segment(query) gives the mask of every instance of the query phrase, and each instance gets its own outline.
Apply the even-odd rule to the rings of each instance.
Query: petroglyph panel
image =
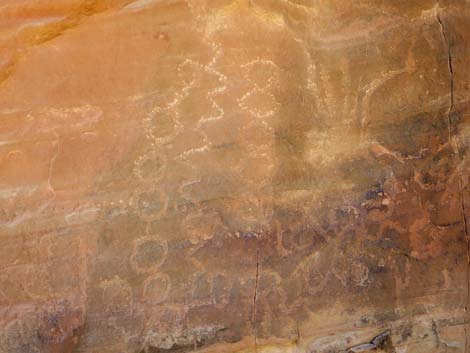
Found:
[[[279,353],[387,352],[400,353],[465,352],[469,351],[469,236],[466,222],[470,216],[468,147],[470,143],[469,75],[470,3],[464,0],[415,1],[285,0],[2,0],[0,6],[0,353]]]

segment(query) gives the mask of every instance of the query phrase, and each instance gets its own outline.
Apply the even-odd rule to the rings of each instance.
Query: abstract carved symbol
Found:
[[[251,89],[238,99],[239,106],[242,110],[247,111],[257,118],[264,119],[274,115],[278,106],[276,99],[273,92],[278,84],[278,67],[272,60],[257,59],[241,66],[245,70],[244,77],[250,84]]]
[[[151,190],[149,191],[145,191],[141,193],[137,196],[137,211],[139,215],[143,220],[150,221],[157,219],[166,211],[167,205],[167,199],[164,194],[160,191],[156,190]]]
[[[153,151],[150,151],[139,158],[135,162],[136,165],[134,171],[138,178],[143,181],[147,181],[154,182],[160,179],[162,176],[166,163],[164,156],[160,155]]]
[[[168,250],[167,244],[153,237],[152,236],[140,238],[135,241],[133,250],[130,258],[130,262],[132,267],[136,272],[141,273],[151,273],[156,271],[163,263],[166,257]]]
[[[168,276],[163,274],[157,274],[146,279],[144,283],[143,296],[146,301],[156,304],[163,302],[167,298],[170,288],[171,283]]]

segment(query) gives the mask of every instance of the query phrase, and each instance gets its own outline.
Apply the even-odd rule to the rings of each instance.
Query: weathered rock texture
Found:
[[[469,238],[465,222],[470,216],[468,146],[470,142],[469,76],[470,72],[470,2],[462,0],[136,0],[1,0],[0,5],[0,353],[112,353],[239,352],[278,353],[386,352],[404,353],[469,352]]]

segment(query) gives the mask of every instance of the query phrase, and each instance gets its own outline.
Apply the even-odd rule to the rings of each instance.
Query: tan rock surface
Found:
[[[6,0],[0,1],[0,353],[121,353],[204,352],[287,353],[376,352],[415,353],[468,352],[469,244],[465,221],[470,216],[468,147],[470,140],[469,74],[470,5],[469,1],[390,0]]]

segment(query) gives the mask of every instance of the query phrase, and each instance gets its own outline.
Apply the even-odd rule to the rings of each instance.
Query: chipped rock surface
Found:
[[[411,353],[469,352],[469,234],[465,223],[470,217],[468,146],[470,142],[470,2],[463,0],[0,0],[0,353],[237,353],[309,353],[364,352]]]

